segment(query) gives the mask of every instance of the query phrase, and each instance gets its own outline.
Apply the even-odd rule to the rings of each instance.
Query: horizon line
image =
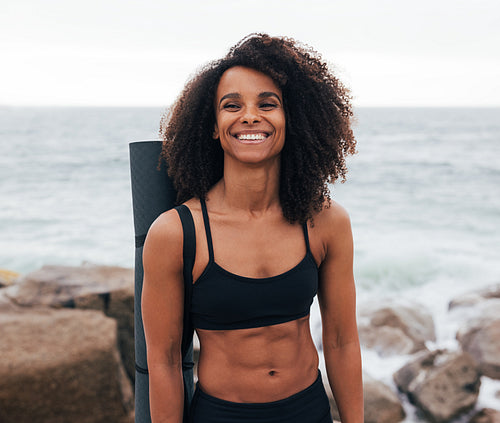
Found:
[[[144,108],[144,109],[148,108],[152,109],[154,108],[167,109],[170,105],[112,105],[84,104],[80,105],[76,104],[0,104],[0,109],[15,108],[104,108]],[[399,105],[353,105],[353,109],[362,108],[392,108],[411,109],[424,108],[428,109],[432,108],[439,109],[495,109],[500,108],[500,104],[496,105]]]

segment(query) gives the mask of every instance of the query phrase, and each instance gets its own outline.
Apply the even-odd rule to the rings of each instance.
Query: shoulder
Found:
[[[176,243],[176,241],[182,241],[183,234],[181,221],[178,213],[174,208],[159,215],[149,228],[146,238],[145,245],[149,247],[168,242],[169,243]]]
[[[327,200],[320,211],[313,217],[313,221],[310,223],[311,245],[316,251],[315,256],[320,258],[319,261],[323,262],[326,257],[337,251],[343,251],[347,248],[352,248],[352,233],[350,217],[346,209],[338,203],[332,200]]]
[[[177,271],[182,268],[183,230],[181,221],[178,213],[174,208],[161,214],[152,224],[148,231],[144,245],[143,254],[143,263],[145,272],[159,270],[164,271],[168,268],[173,271]]]
[[[321,211],[316,214],[313,221],[314,226],[318,225],[324,229],[338,229],[347,225],[350,226],[350,217],[346,209],[341,205],[339,203],[332,200],[326,200]]]
[[[327,239],[333,236],[340,235],[346,231],[351,232],[351,224],[350,217],[346,209],[338,203],[332,200],[325,201],[325,203],[321,211],[316,214],[313,219],[312,226],[313,230],[319,234],[323,234],[323,238]]]
[[[160,252],[164,255],[166,253],[173,258],[182,257],[182,253],[184,237],[183,227],[179,213],[174,207],[158,216],[149,229],[145,241],[143,255],[147,255],[152,252]],[[201,208],[198,200],[193,198],[183,203],[188,209],[195,222],[198,214],[201,214]]]

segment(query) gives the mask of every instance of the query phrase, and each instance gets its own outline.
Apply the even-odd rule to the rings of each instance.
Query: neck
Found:
[[[260,214],[276,207],[280,207],[279,200],[279,180],[280,162],[278,156],[268,163],[264,164],[254,165],[235,163],[230,160],[225,160],[224,165],[224,175],[221,181],[217,185],[214,194],[217,192],[221,197],[223,203],[228,207],[234,210],[246,211],[252,214]]]

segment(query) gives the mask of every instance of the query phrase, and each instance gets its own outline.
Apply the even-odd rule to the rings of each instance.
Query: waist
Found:
[[[228,401],[208,394],[198,385],[195,392],[191,409],[191,423],[233,423],[237,421],[243,423],[263,422],[274,423],[286,422],[291,423],[331,423],[329,401],[324,388],[320,372],[316,370],[317,377],[314,382],[305,388],[285,398],[275,401],[260,403],[245,403]]]
[[[310,333],[308,318],[271,327],[222,332],[218,331],[198,331],[200,342],[200,354],[198,366],[198,375],[201,388],[211,395],[236,402],[261,402],[276,399],[280,392],[290,395],[305,387],[315,379],[319,358]]]
[[[240,402],[230,401],[207,394],[200,386],[199,381],[196,385],[196,395],[208,401],[218,404],[235,407],[252,408],[272,408],[276,406],[290,404],[309,396],[313,392],[323,388],[321,373],[318,368],[316,378],[313,383],[298,392],[277,400],[265,402]]]

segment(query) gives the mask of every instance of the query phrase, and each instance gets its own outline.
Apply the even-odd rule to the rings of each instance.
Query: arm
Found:
[[[320,276],[318,298],[322,317],[323,335],[323,349],[329,382],[339,410],[340,418],[343,423],[362,423],[364,418],[363,413],[363,396],[361,356],[356,321],[356,302],[353,272],[353,242],[350,221],[347,212],[337,204],[333,203],[330,208],[325,208],[318,216],[317,222],[319,233],[322,233],[324,257],[320,267]]]
[[[183,234],[180,220],[174,209],[163,214],[154,222],[149,231],[144,245],[143,254],[144,275],[142,297],[142,314],[147,350],[147,357],[149,373],[149,389],[151,417],[153,423],[181,423],[183,412],[183,388],[181,346],[183,323],[183,304],[184,294],[182,270],[183,266],[182,252],[183,240]]]

